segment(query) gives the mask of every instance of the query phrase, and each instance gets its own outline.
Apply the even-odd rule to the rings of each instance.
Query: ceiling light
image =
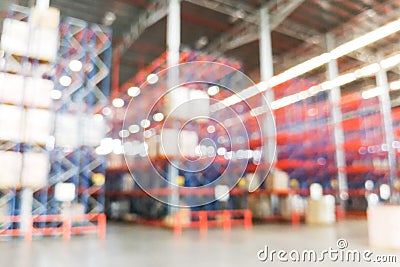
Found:
[[[392,82],[390,84],[390,89],[393,90],[400,90],[400,80]]]
[[[374,63],[367,66],[361,68],[355,71],[354,73],[357,78],[362,77],[367,77],[377,73],[380,69],[380,64],[376,63]]]
[[[364,99],[368,99],[376,97],[380,95],[381,95],[382,91],[382,88],[378,87],[370,89],[369,89],[362,92],[362,98]]]
[[[134,97],[138,96],[141,92],[140,88],[135,86],[134,87],[130,87],[127,92],[130,97]]]
[[[161,113],[157,113],[153,115],[153,117],[154,121],[159,122],[163,120],[164,119],[164,115]]]
[[[219,93],[219,87],[215,85],[210,87],[209,87],[207,91],[208,95],[213,96]]]
[[[385,69],[389,69],[397,66],[400,62],[400,54],[397,54],[395,55],[382,60],[380,63],[381,67]]]
[[[157,83],[159,79],[157,74],[151,73],[153,74],[149,74],[146,79],[149,84],[153,84]]]
[[[62,95],[62,92],[59,90],[51,90],[50,93],[50,97],[55,100],[61,99]]]
[[[398,19],[374,30],[339,46],[330,52],[333,58],[338,58],[350,53],[375,42],[388,36],[400,30],[400,19]]]
[[[123,99],[119,98],[115,98],[112,102],[112,105],[117,108],[122,108],[124,105],[125,104]]]
[[[75,60],[71,60],[69,64],[69,68],[73,71],[75,72],[79,72],[82,69],[83,65],[81,61],[74,59]]]
[[[71,77],[64,75],[60,77],[59,82],[61,85],[65,87],[69,86],[72,82],[72,81]]]

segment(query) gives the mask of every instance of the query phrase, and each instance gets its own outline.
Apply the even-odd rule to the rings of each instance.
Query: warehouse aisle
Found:
[[[336,248],[336,242],[338,238],[345,238],[349,244],[349,249],[367,250],[366,221],[346,221],[333,226],[310,227],[304,225],[294,228],[290,225],[268,225],[256,226],[251,230],[247,231],[239,228],[227,233],[217,229],[209,231],[207,236],[201,237],[197,231],[186,231],[180,238],[176,238],[171,231],[149,227],[120,224],[110,224],[106,241],[99,241],[95,238],[88,236],[75,238],[70,241],[64,241],[48,238],[39,242],[35,241],[29,244],[22,241],[0,242],[0,252],[1,266],[37,266],[44,267],[97,266],[161,266],[165,267],[172,266],[265,266],[269,265],[280,266],[276,263],[260,262],[257,257],[257,252],[266,245],[275,250],[285,249],[289,251],[295,249],[299,250],[310,249],[321,251],[330,247]],[[373,251],[377,254],[395,254],[396,251]],[[322,266],[347,265],[343,263],[331,263],[327,261]],[[349,264],[349,266],[364,266],[365,263]],[[296,264],[294,266],[309,266],[310,263]],[[395,266],[399,263],[393,263],[386,266]],[[289,265],[282,262],[282,266]],[[400,259],[400,253],[396,254]],[[375,266],[373,263],[367,266]]]

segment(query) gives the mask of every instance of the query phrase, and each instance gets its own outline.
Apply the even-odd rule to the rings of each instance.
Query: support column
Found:
[[[181,27],[180,0],[169,0],[168,14],[167,23],[167,66],[172,67],[168,71],[168,75],[167,79],[168,85],[167,91],[171,89],[179,83],[179,70],[177,67],[173,67],[179,64],[180,55]],[[172,193],[168,202],[173,205],[169,209],[169,213],[171,214],[177,211],[177,207],[174,206],[179,205],[179,193],[177,189],[178,181],[178,169],[176,168],[177,164],[169,163],[168,168],[168,180],[171,184],[168,186],[172,189]]]
[[[20,225],[20,229],[22,233],[26,233],[32,227],[31,222],[32,213],[33,199],[33,190],[29,188],[23,188],[21,194],[21,200],[20,219],[21,217]]]
[[[383,69],[381,67],[376,77],[377,79],[377,86],[381,88],[381,94],[379,98],[380,102],[380,108],[383,119],[385,136],[385,141],[387,145],[388,154],[389,172],[389,185],[391,189],[391,196],[390,200],[392,203],[397,201],[398,199],[396,195],[393,195],[393,190],[394,184],[397,179],[397,167],[396,156],[395,151],[393,147],[394,136],[392,119],[391,108],[390,94],[389,93],[390,89],[387,77],[387,72]]]
[[[341,207],[344,208],[345,202],[348,195],[348,186],[347,175],[345,171],[345,155],[343,146],[344,142],[344,134],[342,126],[342,114],[340,106],[341,96],[341,88],[338,86],[334,86],[330,91],[330,98],[329,98],[332,109],[331,115],[334,127],[334,132],[335,154],[336,163],[338,170],[337,174],[338,180],[339,194]],[[332,81],[338,77],[339,73],[337,60],[332,58],[328,64],[328,80]],[[328,52],[335,48],[335,42],[333,34],[328,33],[326,36],[326,40],[327,48]]]
[[[260,38],[259,45],[260,63],[260,67],[261,81],[268,82],[272,78],[274,74],[273,65],[273,59],[271,37],[271,31],[269,23],[270,19],[267,6],[260,8],[260,26],[259,30]],[[274,140],[275,130],[275,124],[273,118],[273,113],[271,117],[267,115],[266,120],[263,126],[263,131],[267,138],[267,141],[263,152],[266,156],[266,160],[270,163],[275,163],[276,161],[275,144]],[[274,100],[274,93],[271,87],[265,92],[265,98],[270,105]]]

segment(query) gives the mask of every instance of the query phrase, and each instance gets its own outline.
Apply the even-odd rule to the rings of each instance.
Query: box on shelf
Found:
[[[1,40],[1,49],[9,53],[21,56],[26,56],[47,61],[53,62],[56,60],[59,41],[58,38],[58,27],[54,28],[41,26],[33,27],[27,22],[7,18],[4,21],[3,28],[3,32]]]
[[[163,129],[161,133],[160,143],[159,144],[158,153],[164,156],[183,156],[192,157],[196,156],[195,150],[198,144],[198,136],[196,132],[183,130],[184,131],[180,131],[173,129]]]
[[[368,225],[369,244],[374,247],[386,248],[395,249],[400,249],[400,205],[379,205],[377,206],[370,206],[367,211]]]
[[[15,105],[21,105],[23,104],[27,106],[34,107],[49,108],[51,101],[50,92],[53,88],[53,82],[49,80],[38,78],[24,77],[20,75],[14,74],[4,73],[0,73],[0,102],[8,103]]]
[[[269,173],[266,179],[266,188],[270,190],[288,190],[289,188],[289,175],[285,172],[281,170],[277,169],[275,169]]]
[[[19,185],[20,181],[20,177],[22,165],[22,154],[18,152],[8,151],[0,151],[0,161],[2,166],[0,169],[0,188],[8,189],[9,188],[15,188]]]
[[[0,102],[17,105],[21,105],[23,101],[24,91],[24,77],[19,75],[4,73],[0,73]]]
[[[34,58],[52,62],[55,62],[57,58],[57,53],[58,49],[59,41],[58,29],[54,29],[45,27],[35,27],[31,28],[30,35],[31,33],[29,48],[29,52],[28,56]]]
[[[47,183],[47,180],[49,172],[49,160],[48,155],[44,153],[30,152],[24,152],[23,155],[23,160],[21,180],[21,185],[24,187],[28,187],[37,190],[46,187]]]
[[[29,21],[31,25],[35,27],[35,26],[44,27],[52,29],[58,29],[60,18],[60,10],[56,8],[52,7],[47,8],[43,9],[44,8],[33,7],[30,14]]]
[[[334,196],[330,195],[325,195],[320,199],[316,200],[314,199],[308,198],[308,204],[306,210],[305,218],[307,224],[330,224],[334,223],[336,219],[335,216],[335,200]]]
[[[75,198],[76,193],[75,195],[76,188],[75,184],[71,183],[58,183],[57,185],[56,183],[55,189],[54,196],[57,201],[64,202],[70,202],[74,200]]]
[[[71,114],[57,114],[55,119],[54,132],[55,139],[56,143],[55,142],[56,147],[61,147],[74,148],[78,147],[79,143],[79,119],[77,115]]]
[[[91,115],[83,117],[81,122],[82,130],[81,135],[82,133],[82,143],[83,145],[95,147],[100,145],[101,141],[106,135],[107,127],[104,120],[102,119],[98,119],[95,117]]]
[[[27,109],[26,112],[25,127],[25,131],[24,140],[26,143],[35,144],[35,143],[40,144],[46,144],[47,141],[52,131],[53,119],[53,113],[47,110],[37,109]]]
[[[54,87],[54,83],[49,80],[38,78],[26,78],[25,94],[24,99],[24,104],[31,107],[35,107],[48,108],[51,103],[50,93]]]
[[[248,207],[252,213],[254,218],[261,218],[269,216],[272,214],[270,199],[266,196],[249,195],[248,198]]]
[[[19,142],[21,141],[21,137],[23,121],[22,122],[23,110],[20,108],[15,106],[7,105],[0,105],[0,140],[3,140]],[[6,125],[8,127],[3,127]]]
[[[164,109],[164,113],[168,116],[179,119],[190,119],[198,117],[208,117],[210,112],[209,108],[210,106],[210,101],[209,97],[205,91],[195,90],[184,87],[180,87],[167,93],[166,98]],[[197,108],[193,108],[194,105]]]
[[[29,33],[30,29],[29,28],[29,24],[26,22],[16,20],[8,18],[4,20],[3,26],[3,30],[1,38],[1,49],[9,53],[24,56],[28,55],[29,47],[29,38],[30,34]]]
[[[126,164],[125,159],[123,154],[117,154],[111,153],[108,155],[108,159],[107,166],[109,169],[116,169],[121,168],[125,166],[126,166]]]

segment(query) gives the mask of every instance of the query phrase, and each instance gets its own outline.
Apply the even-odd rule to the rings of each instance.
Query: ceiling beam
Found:
[[[259,39],[258,32],[258,22],[259,24],[258,11],[257,13],[243,19],[243,21],[235,26],[231,31],[224,33],[216,39],[209,44],[206,49],[210,51],[222,53],[236,48]],[[282,3],[276,7],[276,9],[271,13],[270,18],[270,29],[273,30],[277,28],[298,6],[304,2],[304,0],[292,0],[285,3]]]
[[[122,35],[122,41],[116,47],[119,51],[120,55],[124,54],[130,47],[140,36],[147,28],[153,25],[159,21],[167,15],[168,11],[168,0],[154,0],[149,3],[149,8],[145,9],[137,18],[134,23],[132,23],[128,32]]]
[[[286,20],[276,30],[276,31],[301,40],[305,42],[304,43],[286,54],[274,58],[274,61],[278,63],[279,68],[277,71],[282,71],[307,60],[314,55],[318,55],[327,51],[325,41],[325,34],[320,33],[303,25],[298,24],[294,25],[290,20]],[[336,40],[337,45],[344,43],[360,34],[359,32],[350,31],[354,29],[354,25],[358,25],[357,21],[363,21],[367,18],[372,19],[369,17],[370,9],[357,15],[349,21],[344,23],[331,31],[332,33],[339,32],[342,37]],[[377,62],[376,53],[370,49],[364,47],[347,55],[349,57],[361,62],[370,64],[371,63]],[[396,18],[400,15],[400,11],[393,11],[389,17],[388,14],[379,15],[377,12],[376,16],[380,16],[385,19],[382,21],[388,21]],[[375,18],[374,21],[379,21],[379,18]],[[368,31],[368,29],[362,29],[362,31]],[[377,24],[384,22],[375,22]],[[392,49],[388,47],[387,50]],[[356,27],[360,30],[359,26]],[[296,34],[297,31],[300,34]]]

